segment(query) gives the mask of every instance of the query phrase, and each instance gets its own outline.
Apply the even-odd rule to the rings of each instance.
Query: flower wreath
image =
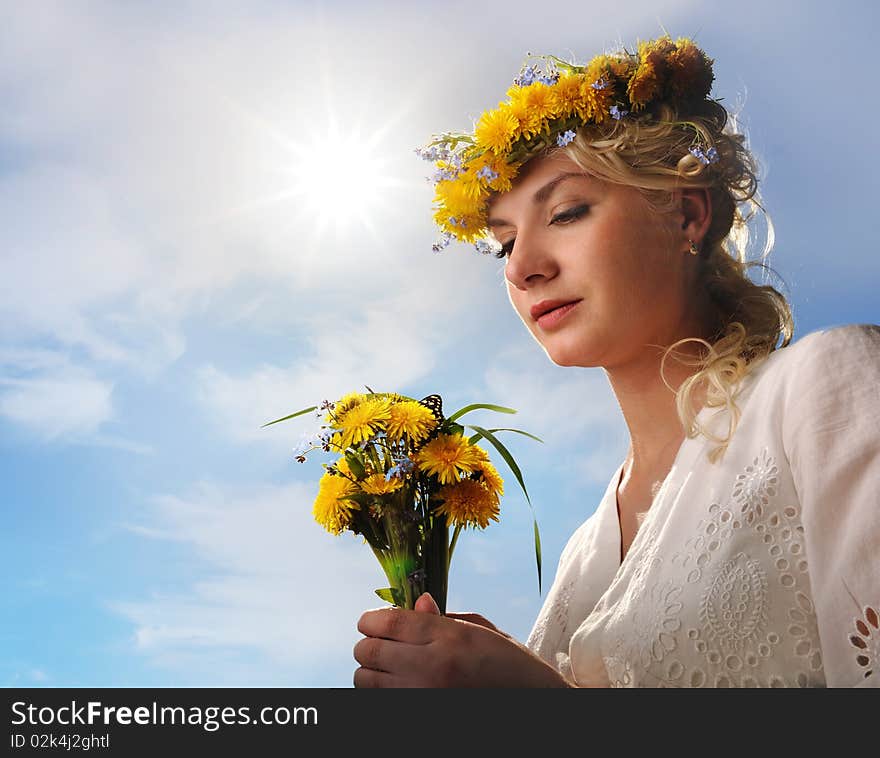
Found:
[[[583,67],[549,56],[530,56],[507,93],[507,100],[481,115],[472,134],[451,132],[434,136],[427,146],[416,151],[421,157],[435,164],[434,219],[442,235],[432,248],[438,253],[454,239],[473,244],[481,254],[498,250],[486,228],[488,200],[493,193],[509,191],[521,165],[546,148],[563,147],[574,140],[579,126],[629,118],[652,118],[646,108],[659,103],[682,107],[708,98],[714,78],[711,59],[689,39],[664,37],[638,44],[637,53],[624,51],[596,56]],[[696,137],[689,151],[704,165],[719,161],[715,147],[705,148]]]

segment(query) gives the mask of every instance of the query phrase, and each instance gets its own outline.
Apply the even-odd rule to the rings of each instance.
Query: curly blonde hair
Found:
[[[721,459],[739,422],[739,410],[735,402],[746,374],[774,350],[789,344],[793,331],[792,311],[785,297],[771,285],[754,283],[747,275],[751,268],[767,269],[765,262],[774,242],[772,222],[762,207],[757,190],[757,165],[743,134],[738,133],[736,118],[716,101],[703,100],[686,113],[678,113],[663,103],[650,110],[650,119],[622,119],[579,129],[576,139],[561,150],[592,175],[606,181],[638,188],[657,211],[672,210],[674,190],[700,188],[708,190],[712,209],[711,223],[700,248],[697,284],[709,296],[711,321],[707,326],[709,339],[699,336],[686,338],[666,347],[661,364],[661,375],[667,359],[672,356],[697,370],[675,390],[678,413],[688,438],[702,434],[717,444],[708,455],[713,462]],[[723,436],[714,435],[697,422],[693,393],[705,387],[707,407],[727,410],[728,428]],[[767,242],[757,258],[749,259],[750,227],[760,211],[767,220]],[[696,144],[706,153],[714,147],[718,160],[708,164],[689,150]],[[698,357],[688,357],[676,349],[689,342],[698,344]]]

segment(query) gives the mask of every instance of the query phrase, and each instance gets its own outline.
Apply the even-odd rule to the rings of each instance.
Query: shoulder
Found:
[[[851,441],[873,439],[880,424],[880,326],[864,324],[836,327],[810,333],[794,343],[773,353],[755,369],[753,388],[756,411],[780,426],[788,449],[799,449],[834,434]]]
[[[880,325],[872,324],[853,324],[834,327],[813,332],[803,337],[790,346],[779,351],[781,353],[788,351],[791,356],[797,356],[801,361],[820,360],[834,358],[849,358],[853,359],[868,358],[876,359],[880,350]]]
[[[813,391],[821,388],[829,391],[836,387],[850,386],[853,381],[859,382],[880,374],[880,326],[871,324],[854,324],[820,330],[808,334],[788,346],[775,351],[756,369],[757,382],[769,390],[772,386],[784,385],[794,390]]]

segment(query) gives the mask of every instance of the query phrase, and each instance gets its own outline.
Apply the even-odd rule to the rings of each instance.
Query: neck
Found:
[[[696,369],[681,363],[670,355],[664,366],[664,375],[670,387],[664,383],[659,372],[664,349],[645,350],[638,360],[622,366],[605,369],[629,430],[631,444],[625,467],[629,476],[639,472],[648,472],[670,466],[686,434],[677,412],[675,391],[683,381],[694,374]],[[698,391],[695,395],[695,411],[701,407],[704,393]],[[695,346],[686,344],[677,349],[695,356]]]

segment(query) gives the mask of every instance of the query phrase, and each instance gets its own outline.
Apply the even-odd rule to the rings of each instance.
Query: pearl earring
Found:
[[[695,241],[689,239],[689,253],[695,256],[699,254],[699,250]]]

